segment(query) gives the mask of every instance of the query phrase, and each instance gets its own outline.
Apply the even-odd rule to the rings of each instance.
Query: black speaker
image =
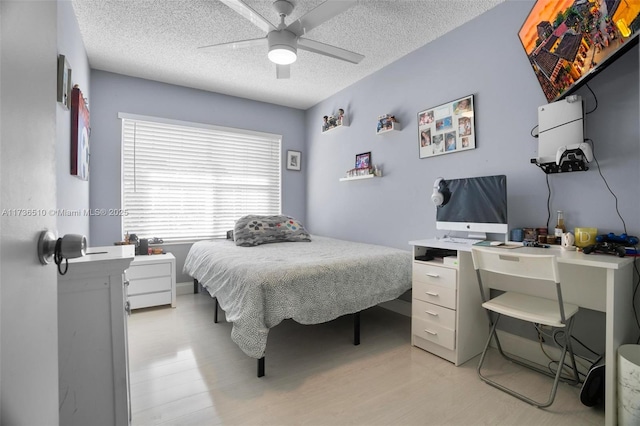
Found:
[[[603,403],[605,394],[605,367],[604,362],[593,366],[587,374],[580,393],[580,400],[585,406],[592,407]]]
[[[140,255],[148,255],[149,246],[148,243],[148,239],[141,239],[139,240],[138,253]]]

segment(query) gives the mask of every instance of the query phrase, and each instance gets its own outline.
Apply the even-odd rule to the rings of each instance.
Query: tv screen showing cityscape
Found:
[[[640,0],[537,0],[519,32],[519,37],[542,89],[549,103],[558,100],[571,93],[638,42],[638,36],[640,32]]]

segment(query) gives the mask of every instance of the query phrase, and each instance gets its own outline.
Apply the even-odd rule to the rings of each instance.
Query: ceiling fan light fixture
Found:
[[[287,65],[292,63],[296,61],[297,57],[296,49],[289,46],[283,45],[279,45],[271,47],[268,53],[268,58],[273,62],[280,65]]]
[[[297,57],[297,37],[292,33],[286,30],[275,30],[277,31],[272,31],[267,35],[269,49],[268,58],[273,62],[280,65],[287,65],[296,61]]]

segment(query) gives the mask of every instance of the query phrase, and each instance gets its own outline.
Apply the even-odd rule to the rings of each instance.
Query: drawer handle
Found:
[[[129,286],[130,285],[130,281],[129,280],[125,280],[124,283],[125,286]]]
[[[125,306],[125,310],[128,315],[131,315],[131,305],[129,301],[126,301]]]
[[[435,278],[439,278],[440,276],[439,274],[435,273],[426,273],[427,276]]]
[[[429,334],[433,335],[437,335],[438,334],[437,332],[426,329],[424,331]]]
[[[439,293],[432,292],[428,291],[425,292],[425,293],[430,296],[438,297],[439,295]]]
[[[425,311],[425,313],[426,313],[433,316],[438,316],[439,314],[435,312],[431,311]]]

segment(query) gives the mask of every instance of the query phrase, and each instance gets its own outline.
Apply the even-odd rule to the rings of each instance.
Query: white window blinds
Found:
[[[158,237],[167,242],[175,242],[224,237],[227,230],[233,229],[236,219],[247,214],[281,214],[281,208],[281,136],[277,135],[191,123],[120,114],[122,121],[123,207],[128,213],[123,218],[123,231],[144,238]]]

